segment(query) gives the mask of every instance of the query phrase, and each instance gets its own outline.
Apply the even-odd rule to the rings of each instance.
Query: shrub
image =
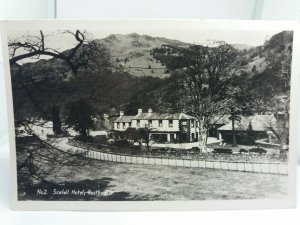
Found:
[[[266,150],[262,148],[253,148],[249,149],[249,152],[252,153],[256,153],[263,154],[267,153],[267,150]]]
[[[141,147],[139,146],[131,146],[131,149],[135,151],[137,151],[141,150]]]
[[[232,154],[232,149],[228,148],[214,148],[213,153],[214,153],[221,154],[219,153],[226,154]]]
[[[126,140],[120,140],[116,141],[113,145],[117,147],[130,148],[131,146],[131,144]]]
[[[200,148],[198,147],[193,147],[190,149],[196,152],[200,152]]]
[[[239,153],[248,153],[249,151],[245,149],[241,149],[240,148]]]
[[[78,140],[79,141],[92,143],[95,142],[93,137],[91,136],[86,136],[78,135],[80,136],[76,136],[74,139],[74,140]]]

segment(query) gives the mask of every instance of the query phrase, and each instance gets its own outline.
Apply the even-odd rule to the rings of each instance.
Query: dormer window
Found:
[[[121,123],[117,122],[117,129],[120,129],[120,124]]]
[[[152,120],[149,120],[148,122],[148,126],[151,127],[152,127]]]
[[[137,120],[137,127],[140,127],[140,120]]]
[[[173,120],[169,120],[169,127],[173,127]]]

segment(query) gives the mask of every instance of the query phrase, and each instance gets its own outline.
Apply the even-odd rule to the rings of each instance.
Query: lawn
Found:
[[[56,185],[47,185],[47,195],[36,194],[38,189],[43,189],[43,185],[32,188],[32,193],[19,192],[19,200],[26,200],[32,199],[37,200],[141,200],[197,200],[240,199],[286,198],[287,194],[288,177],[279,175],[263,174],[205,169],[178,168],[163,166],[124,164],[92,160],[90,164],[83,167],[62,167],[59,173],[50,178]],[[72,189],[76,190],[86,191],[88,195],[72,195],[65,190],[73,191]],[[62,195],[60,191],[66,191]],[[55,194],[52,193],[55,188]]]

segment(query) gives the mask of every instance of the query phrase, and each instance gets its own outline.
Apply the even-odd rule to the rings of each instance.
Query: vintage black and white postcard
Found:
[[[6,74],[11,133],[11,145],[13,205],[15,209],[86,210],[189,210],[282,208],[295,206],[295,199],[296,109],[299,70],[294,66],[297,55],[296,24],[284,22],[252,22],[177,20],[103,20],[99,21],[44,21],[2,22],[4,52],[6,57]]]

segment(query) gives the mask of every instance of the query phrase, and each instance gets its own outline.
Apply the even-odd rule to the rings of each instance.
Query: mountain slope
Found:
[[[165,68],[161,63],[157,61],[150,55],[150,51],[155,48],[159,48],[163,45],[171,45],[181,47],[187,47],[189,44],[181,42],[176,40],[172,40],[160,37],[153,37],[145,35],[141,35],[134,33],[126,35],[116,34],[109,35],[107,38],[96,40],[105,46],[110,50],[113,62],[121,69],[122,69],[126,72],[138,77],[143,76],[150,76],[163,78],[169,76]]]

